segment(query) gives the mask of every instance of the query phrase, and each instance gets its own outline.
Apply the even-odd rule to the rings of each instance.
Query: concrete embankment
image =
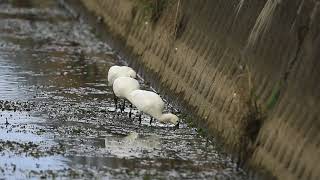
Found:
[[[128,50],[131,55],[136,56],[129,63],[143,75],[148,74],[145,78],[153,79],[154,86],[160,89],[166,89],[177,96],[177,102],[187,105],[199,119],[199,125],[206,126],[209,133],[221,138],[227,148],[235,152],[251,166],[261,168],[271,173],[279,179],[320,179],[320,122],[319,118],[320,100],[320,87],[319,83],[320,65],[320,1],[314,0],[264,0],[260,1],[244,0],[203,0],[199,1],[185,0],[170,1],[160,0],[153,1],[133,0],[82,0],[83,4],[106,24],[106,29],[122,42],[122,48]]]

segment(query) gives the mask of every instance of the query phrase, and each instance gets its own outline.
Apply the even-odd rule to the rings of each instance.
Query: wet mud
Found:
[[[107,43],[98,39],[92,28],[81,19],[76,19],[56,1],[50,0],[43,1],[29,0],[8,0],[0,2],[0,177],[21,179],[30,178],[99,178],[103,177],[114,179],[246,179],[246,173],[242,170],[237,168],[228,155],[221,152],[213,140],[209,142],[193,128],[189,127],[183,119],[179,129],[153,121],[150,126],[149,122],[150,118],[144,114],[141,126],[138,121],[138,111],[133,109],[134,118],[128,118],[129,106],[125,107],[125,112],[121,113],[115,107],[111,88],[107,86],[107,72],[110,66],[121,63]],[[146,84],[143,89],[151,89]],[[178,116],[184,117],[182,113]]]

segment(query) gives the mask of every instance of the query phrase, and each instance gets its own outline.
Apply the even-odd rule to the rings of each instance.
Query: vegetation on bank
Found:
[[[136,10],[138,10],[143,14],[141,14],[144,19],[152,22],[155,23],[157,22],[163,13],[164,10],[170,3],[175,1],[163,0],[132,0],[134,1]]]

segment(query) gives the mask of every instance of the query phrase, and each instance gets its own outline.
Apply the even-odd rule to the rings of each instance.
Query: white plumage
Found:
[[[135,78],[137,74],[130,67],[124,66],[112,66],[109,70],[108,75],[108,79],[109,85],[113,85],[113,91],[116,97],[125,98],[131,102],[132,104],[136,106],[138,110],[143,112],[149,115],[163,123],[171,123],[179,126],[179,120],[177,116],[171,113],[162,114],[165,104],[159,95],[155,93],[150,91],[140,90],[140,86],[138,82]],[[121,110],[122,112],[124,108],[124,104]],[[115,104],[117,104],[116,99],[115,100]],[[129,115],[131,117],[131,110]]]
[[[115,100],[116,108],[117,110],[117,97],[121,98],[127,98],[128,94],[133,91],[136,90],[140,89],[140,86],[137,80],[130,77],[120,77],[116,79],[115,80],[113,83],[113,91],[115,96],[114,100]],[[121,112],[124,111],[125,107],[125,99],[123,101],[123,105],[124,106],[120,107]],[[130,111],[129,117],[131,117],[131,108]]]
[[[116,79],[113,84],[113,90],[115,95],[120,98],[127,98],[130,92],[140,89],[140,86],[137,80],[129,77],[120,77]]]
[[[127,95],[125,96],[131,103],[137,107],[137,109],[155,118],[161,122],[164,123],[171,123],[177,125],[178,125],[179,121],[178,117],[175,115],[171,113],[164,114],[162,113],[164,109],[165,104],[159,95],[155,93],[150,91],[140,90],[134,90]]]
[[[112,86],[115,80],[120,77],[127,77],[136,78],[136,72],[131,68],[127,66],[114,66],[110,67],[110,68],[108,72],[108,83],[111,87]]]
[[[114,81],[118,78],[121,77],[127,77],[136,78],[136,72],[131,68],[127,66],[113,66],[109,68],[108,75],[108,84],[109,86],[113,86]],[[117,101],[118,101],[116,96],[114,93],[114,99],[116,110],[117,108]],[[121,111],[123,111],[124,110],[125,100],[121,109],[120,107]]]

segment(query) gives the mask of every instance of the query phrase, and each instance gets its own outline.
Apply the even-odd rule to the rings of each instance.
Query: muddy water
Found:
[[[148,116],[144,116],[140,126],[137,118],[133,119],[128,118],[129,106],[123,114],[115,110],[111,89],[106,85],[106,73],[109,67],[119,63],[116,57],[108,45],[95,37],[91,28],[79,19],[75,19],[55,1],[36,1],[32,0],[14,1],[0,1],[0,177],[17,179],[46,177],[61,178],[99,178],[103,177],[113,179],[178,179],[186,178],[195,179],[246,179],[246,175],[242,170],[238,170],[227,155],[219,152],[214,142],[207,143],[206,139],[197,133],[195,129],[182,122],[180,129],[175,130],[172,126],[154,122],[150,125]]]

